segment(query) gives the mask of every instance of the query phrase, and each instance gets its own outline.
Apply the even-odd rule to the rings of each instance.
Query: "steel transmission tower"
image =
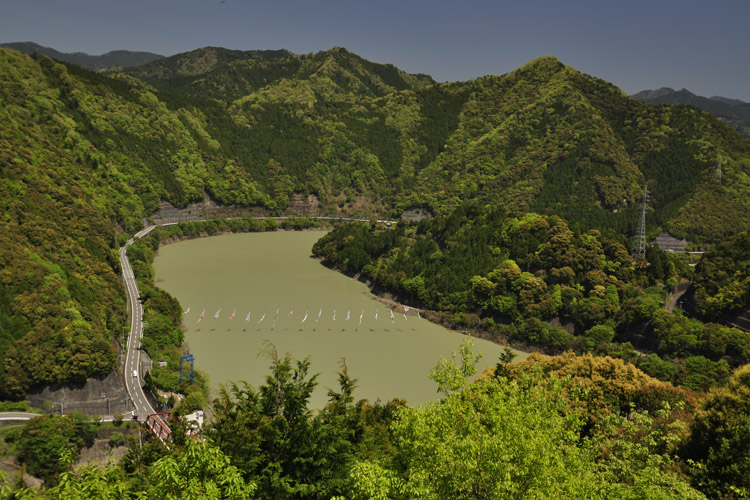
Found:
[[[641,256],[645,255],[646,235],[646,211],[648,200],[648,187],[646,186],[644,190],[644,194],[641,207],[640,218],[637,232],[636,241],[633,252],[633,257]]]
[[[179,383],[182,383],[183,377],[187,378],[189,375],[190,384],[194,384],[194,358],[193,354],[188,354],[180,357],[180,376]],[[183,373],[183,365],[186,360],[189,363],[190,367],[189,373]]]
[[[719,156],[717,161],[717,165],[715,173],[717,179],[721,184],[722,176],[722,160],[721,156]]]

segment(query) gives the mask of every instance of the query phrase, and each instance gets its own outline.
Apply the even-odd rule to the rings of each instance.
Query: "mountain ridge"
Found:
[[[0,384],[7,397],[18,397],[31,385],[73,380],[110,369],[116,360],[108,340],[119,334],[125,309],[115,252],[123,232],[134,233],[163,200],[182,207],[207,195],[217,203],[256,208],[274,215],[285,213],[293,196],[315,195],[322,213],[396,217],[407,208],[425,208],[437,214],[449,214],[466,198],[488,206],[504,205],[512,215],[532,211],[564,217],[580,232],[597,229],[618,234],[624,243],[634,233],[643,186],[652,183],[647,232],[667,230],[696,242],[716,242],[750,226],[750,185],[750,142],[708,114],[691,107],[652,106],[629,98],[616,86],[584,74],[551,57],[539,58],[506,75],[438,84],[425,77],[409,75],[392,66],[372,63],[341,48],[308,55],[264,59],[233,59],[199,75],[158,80],[140,79],[125,71],[107,75],[6,48],[0,49],[0,117],[6,126],[0,131],[0,206],[1,282],[11,284],[0,291]],[[723,157],[721,182],[714,175],[717,156]]]
[[[654,90],[645,90],[632,95],[632,98],[651,104],[690,105],[701,109],[717,117],[746,136],[750,136],[750,104],[738,99],[715,96],[708,98],[697,95],[684,88],[677,90],[666,87]]]
[[[158,89],[202,99],[210,98],[222,101],[233,101],[246,96],[250,93],[286,80],[310,80],[328,78],[347,92],[357,92],[359,88],[375,96],[382,96],[393,91],[435,84],[434,80],[426,75],[406,73],[389,64],[372,63],[341,47],[336,47],[323,51],[305,54],[295,54],[287,50],[237,51],[213,47],[206,47],[178,54],[138,67],[124,70],[128,74],[145,80]],[[218,81],[227,82],[218,86]]]
[[[750,361],[750,337],[744,332],[665,309],[670,291],[693,274],[688,256],[668,254],[648,245],[641,257],[630,254],[643,188],[649,186],[646,235],[665,229],[705,244],[737,238],[707,254],[695,271],[697,290],[706,316],[746,306],[750,213],[750,140],[695,106],[655,106],[629,98],[619,88],[544,56],[506,75],[442,84],[367,60],[341,49],[261,61],[240,58],[221,65],[199,56],[192,75],[150,79],[119,71],[106,75],[36,54],[0,49],[0,371],[0,399],[22,399],[30,386],[76,382],[114,370],[129,321],[117,251],[164,200],[181,207],[202,198],[274,216],[291,212],[292,198],[317,199],[322,214],[355,214],[366,220],[396,217],[407,206],[429,209],[437,215],[412,224],[339,224],[313,247],[313,252],[422,312],[422,317],[493,340],[588,354],[531,359],[543,370],[523,379],[509,349],[478,383],[468,382],[477,359],[468,342],[461,346],[461,367],[443,359],[430,374],[444,396],[440,401],[411,409],[401,400],[371,404],[353,399],[354,381],[341,363],[340,392],[329,390],[330,403],[318,413],[305,404],[316,382],[307,359],[296,362],[269,349],[270,374],[262,388],[233,383],[212,403],[216,419],[204,429],[206,439],[185,439],[175,418],[168,456],[157,439],[131,452],[122,468],[61,470],[75,458],[96,425],[79,416],[38,418],[6,438],[31,473],[61,482],[37,493],[48,497],[145,495],[163,499],[208,467],[210,476],[191,484],[192,490],[238,496],[331,498],[341,494],[366,496],[377,483],[383,496],[410,497],[415,491],[440,499],[467,492],[528,491],[539,496],[567,495],[706,498],[688,488],[688,479],[716,498],[747,491],[747,365],[730,377],[732,365]],[[180,303],[158,288],[151,264],[161,242],[233,231],[268,230],[279,226],[272,220],[234,218],[160,227],[127,248],[144,307],[142,348],[156,363],[143,379],[154,394],[187,393],[173,412],[179,416],[206,405],[208,379],[198,370],[189,390],[178,378],[185,352]],[[488,458],[466,469],[466,445],[488,441]],[[436,428],[460,430],[446,439],[459,445],[447,450]],[[280,227],[305,228],[313,221],[297,218]],[[572,375],[570,387],[542,373]],[[683,387],[659,383],[635,369],[645,372]],[[696,399],[711,386],[715,387],[699,407]],[[547,468],[550,449],[563,449]],[[505,454],[510,441],[522,454]],[[435,419],[427,412],[448,409]]]
[[[147,63],[136,69],[131,69],[129,73],[142,78],[162,78],[196,76],[212,70],[218,65],[230,63],[235,61],[248,59],[257,60],[269,60],[294,56],[295,54],[285,49],[273,50],[239,50],[227,49],[220,47],[208,46],[166,57],[159,60]]]
[[[0,47],[11,48],[32,55],[36,53],[43,54],[54,59],[78,65],[87,69],[96,71],[115,66],[122,67],[127,67],[136,66],[154,61],[164,57],[163,55],[147,52],[139,51],[115,50],[99,55],[91,55],[81,52],[65,53],[49,47],[42,46],[33,42],[11,42],[7,43],[0,43]]]

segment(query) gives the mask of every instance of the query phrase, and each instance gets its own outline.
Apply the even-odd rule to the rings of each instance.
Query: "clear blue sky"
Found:
[[[0,0],[0,42],[32,41],[65,52],[79,51],[97,55],[114,49],[139,50],[169,55],[210,45],[242,50],[286,48],[296,53],[316,52],[340,45],[374,62],[391,63],[408,72],[429,74],[439,81],[465,80],[485,75],[506,73],[541,55],[553,55],[570,66],[616,84],[628,93],[661,87],[686,88],[700,95],[738,98],[750,102],[750,0],[635,0],[631,1],[593,0],[451,0],[367,0],[95,0]]]

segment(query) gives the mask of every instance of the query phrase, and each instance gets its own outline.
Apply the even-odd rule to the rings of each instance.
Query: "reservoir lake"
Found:
[[[327,400],[327,389],[339,390],[337,378],[341,360],[345,358],[350,377],[358,379],[354,398],[385,402],[394,397],[404,398],[412,405],[437,398],[437,385],[428,378],[428,372],[442,357],[449,358],[466,337],[420,318],[411,309],[404,318],[402,307],[393,311],[374,297],[365,284],[327,268],[311,256],[311,247],[326,231],[277,231],[273,232],[235,234],[193,239],[161,246],[154,262],[157,285],[178,299],[184,310],[185,339],[195,359],[195,367],[208,374],[213,389],[226,382],[243,380],[256,387],[262,385],[269,370],[270,360],[261,354],[271,343],[282,357],[288,352],[294,359],[310,358],[310,374],[318,373],[318,385],[311,399],[311,408],[321,408]],[[504,347],[484,340],[474,339],[474,351],[484,354],[477,365],[479,370],[496,363]],[[517,360],[525,358],[526,354],[518,352]],[[199,323],[198,318],[205,307],[205,315]]]

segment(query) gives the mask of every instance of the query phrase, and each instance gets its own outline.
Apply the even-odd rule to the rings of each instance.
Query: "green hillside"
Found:
[[[388,229],[364,224],[340,225],[314,247],[330,265],[362,277],[443,323],[557,353],[567,349],[581,352],[511,364],[512,352],[472,384],[475,358],[466,344],[456,365],[443,359],[430,373],[444,399],[411,409],[403,402],[355,402],[355,382],[342,364],[339,390],[329,390],[330,405],[316,413],[307,407],[316,380],[307,360],[296,362],[269,349],[270,374],[262,386],[231,385],[220,392],[203,440],[186,440],[177,421],[169,449],[155,441],[131,448],[119,466],[69,469],[97,425],[81,417],[44,416],[4,435],[2,450],[14,449],[27,470],[46,480],[46,489],[15,492],[19,498],[111,498],[187,496],[282,498],[581,498],[704,498],[740,498],[748,495],[748,369],[750,338],[745,332],[666,310],[667,298],[681,278],[696,276],[697,312],[709,320],[747,307],[747,232],[750,228],[750,142],[711,116],[694,108],[648,105],[546,56],[509,74],[447,84],[368,61],[341,48],[299,56],[283,50],[245,52],[208,48],[164,59],[129,73],[98,74],[39,55],[0,50],[0,398],[21,400],[30,386],[75,381],[110,371],[116,364],[115,343],[128,328],[117,250],[165,200],[181,208],[206,196],[221,204],[234,204],[271,214],[284,214],[292,194],[316,195],[323,213],[396,217],[407,208],[428,208],[436,217]],[[138,241],[129,252],[145,303],[146,348],[162,349],[173,366],[180,353],[179,304],[155,285],[149,264],[163,237],[276,226],[245,219],[175,226]],[[644,186],[652,194],[647,220],[649,234],[664,229],[697,243],[719,243],[693,271],[685,260],[649,247],[644,259],[632,259],[629,250]],[[183,414],[201,406],[200,392],[191,392],[177,408]],[[146,383],[177,386],[172,374],[155,370]],[[718,156],[723,159],[720,179],[715,170]],[[288,224],[306,228],[307,220]]]
[[[650,184],[649,232],[665,229],[698,242],[713,242],[750,227],[750,142],[712,117],[692,108],[653,107],[630,99],[612,85],[582,74],[550,57],[540,58],[507,75],[440,85],[423,75],[410,75],[390,65],[369,62],[341,48],[300,56],[283,50],[245,52],[208,48],[160,60],[127,74],[102,75],[37,56],[0,48],[1,177],[2,291],[0,295],[0,385],[6,396],[21,396],[30,385],[78,379],[113,367],[112,339],[121,334],[126,315],[115,253],[123,234],[134,232],[163,199],[181,207],[206,195],[219,203],[256,207],[271,214],[283,214],[293,193],[317,195],[322,212],[396,217],[406,208],[423,207],[437,214],[450,214],[464,199],[502,205],[510,216],[533,210],[546,216],[559,215],[578,233],[595,228],[618,232],[627,248],[644,184]],[[714,176],[715,158],[724,158],[721,183]]]
[[[696,267],[695,292],[697,314],[708,320],[715,320],[725,314],[742,312],[750,309],[750,233],[742,232],[714,247],[706,253]]]
[[[445,149],[421,176],[414,192],[402,197],[402,205],[425,205],[439,212],[456,206],[468,196],[489,202],[497,200],[519,213],[529,210],[562,216],[577,228],[612,228],[624,234],[634,234],[637,206],[648,182],[651,194],[649,230],[659,227],[698,241],[716,240],[750,223],[747,192],[750,143],[708,115],[692,108],[653,107],[630,99],[612,84],[586,76],[550,57],[542,57],[503,77],[488,77],[473,82],[472,94],[461,112],[459,126],[446,143]],[[728,159],[721,185],[715,181],[714,170],[718,155]]]
[[[217,47],[207,47],[155,61],[128,70],[129,74],[146,79],[160,78],[165,79],[200,75],[206,73],[219,65],[242,60],[254,60],[259,61],[277,59],[293,56],[291,52],[284,50],[247,51],[233,50]]]
[[[200,74],[181,76],[175,69],[156,79],[143,67],[132,74],[146,76],[160,98],[177,110],[185,105],[185,95],[198,107],[212,106],[206,126],[228,154],[253,173],[253,178],[262,183],[269,164],[290,176],[274,180],[276,201],[283,205],[291,190],[317,194],[326,207],[350,210],[354,204],[397,214],[405,208],[424,207],[441,214],[468,196],[487,201],[501,200],[519,213],[529,210],[563,216],[578,228],[607,227],[628,235],[634,233],[638,205],[647,182],[651,193],[649,230],[663,229],[699,242],[716,241],[750,224],[746,181],[750,149],[748,141],[697,109],[647,106],[631,99],[611,84],[586,76],[550,57],[540,58],[507,75],[453,84],[434,84],[429,78],[402,73],[391,66],[370,63],[342,49],[298,56],[281,52],[226,55],[213,49],[202,49],[154,63],[163,67],[206,67]],[[723,159],[722,183],[715,182],[714,170],[718,155]]]
[[[193,97],[231,102],[266,87],[278,84],[285,80],[310,80],[324,86],[332,86],[344,91],[354,93],[360,98],[365,95],[383,96],[396,90],[403,90],[433,84],[433,80],[425,75],[411,75],[399,70],[392,65],[372,63],[342,48],[334,48],[324,52],[301,55],[296,55],[286,50],[240,51],[211,47],[207,47],[127,70],[129,74],[148,81],[159,89]]]
[[[684,88],[678,91],[668,88],[663,88],[653,91],[643,91],[631,96],[635,99],[652,104],[687,105],[699,108],[715,116],[737,130],[745,136],[750,136],[750,104],[737,99],[733,99],[716,96],[709,98],[696,95]]]

